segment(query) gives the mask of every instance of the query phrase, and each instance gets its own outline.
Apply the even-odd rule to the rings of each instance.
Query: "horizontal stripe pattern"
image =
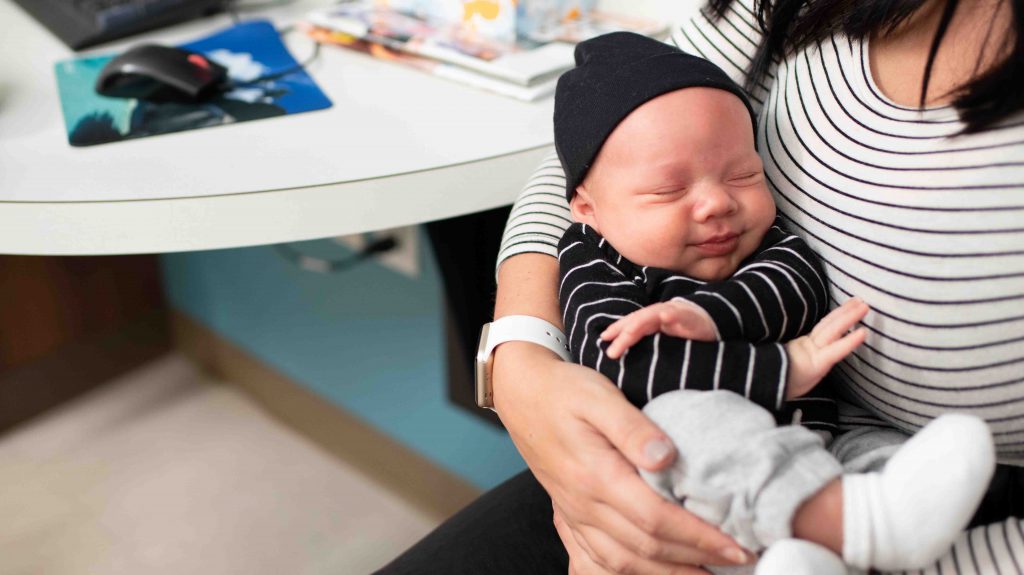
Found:
[[[951,550],[942,557],[934,564],[925,569],[909,571],[889,572],[894,574],[909,575],[1024,575],[1024,531],[1018,518],[1011,518],[1002,522],[976,527],[963,533],[955,542]]]
[[[890,425],[912,433],[938,415],[950,411],[970,412],[987,419],[993,431],[1002,462],[1019,464],[1024,446],[1024,126],[965,136],[957,134],[963,127],[951,106],[919,110],[897,106],[884,98],[871,80],[866,43],[836,37],[781,61],[760,117],[758,144],[777,204],[788,225],[818,253],[827,271],[832,306],[858,295],[873,308],[865,322],[870,334],[867,342],[835,370],[846,398],[865,406]]]

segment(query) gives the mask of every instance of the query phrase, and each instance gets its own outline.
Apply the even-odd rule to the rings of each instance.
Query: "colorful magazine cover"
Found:
[[[100,96],[93,87],[102,69],[115,55],[109,55],[61,61],[55,65],[58,86],[69,142],[72,146],[85,146],[318,110],[330,107],[331,102],[310,76],[298,64],[281,41],[279,33],[269,21],[254,19],[181,46],[200,53],[227,68],[229,78],[239,86],[196,103],[158,102]],[[291,70],[278,78],[273,75]]]
[[[433,60],[451,66],[438,66],[430,69],[436,75],[464,76],[466,83],[481,84],[485,76],[510,84],[529,87],[548,84],[574,65],[574,44],[584,39],[616,30],[628,30],[655,37],[663,35],[667,29],[663,23],[590,9],[591,2],[576,0],[518,0],[517,9],[527,21],[531,34],[518,36],[514,42],[507,42],[488,37],[474,27],[437,19],[420,9],[414,10],[417,2],[390,0],[355,0],[309,14],[306,20],[311,27],[340,33],[399,52]],[[540,10],[546,6],[563,15],[554,22],[546,22],[552,15]]]
[[[308,20],[313,26],[339,32],[399,51],[455,65],[506,81],[526,86],[552,79],[573,65],[573,45],[561,42],[538,42],[524,41],[512,43],[498,41],[461,26],[438,23],[425,17],[380,6],[371,0],[352,2],[309,14]]]
[[[629,31],[660,39],[667,34],[668,28],[665,23],[645,18],[601,10],[594,9],[588,11],[582,16],[578,18],[565,18],[556,25],[550,25],[542,26],[538,23],[533,26],[530,38],[535,42],[562,42],[574,44],[604,34],[619,31]]]
[[[342,33],[313,26],[307,23],[301,26],[307,34],[318,42],[335,45],[366,54],[378,59],[423,71],[444,79],[505,96],[528,102],[536,101],[553,93],[557,82],[557,77],[527,86],[503,81],[488,75],[480,74],[469,69],[424,57],[399,51]]]
[[[516,29],[518,38],[529,38],[535,40],[549,39],[565,26],[587,20],[595,7],[596,0],[519,0],[516,7]]]
[[[515,42],[517,33],[517,4],[522,4],[525,0],[373,0],[377,7],[414,15],[439,25],[460,27],[469,32],[494,40],[505,42]]]

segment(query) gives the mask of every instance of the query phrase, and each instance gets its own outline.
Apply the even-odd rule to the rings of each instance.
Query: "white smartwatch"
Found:
[[[493,351],[500,344],[511,341],[525,341],[540,345],[551,350],[565,361],[569,361],[570,357],[566,338],[562,332],[552,324],[537,317],[522,315],[505,316],[483,326],[481,332],[476,358],[476,402],[481,407],[493,409],[492,371],[493,367]]]

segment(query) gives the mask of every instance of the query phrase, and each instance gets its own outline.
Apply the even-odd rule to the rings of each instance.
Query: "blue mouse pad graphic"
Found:
[[[72,146],[86,146],[311,111],[331,107],[331,102],[310,76],[298,64],[281,41],[279,34],[269,21],[253,20],[233,26],[222,31],[180,46],[200,53],[228,69],[228,76],[238,87],[196,103],[161,102],[105,97],[96,93],[93,88],[101,70],[116,54],[60,61],[55,66],[58,88],[69,141]]]

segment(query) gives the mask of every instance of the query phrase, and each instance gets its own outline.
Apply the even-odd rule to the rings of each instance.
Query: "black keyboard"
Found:
[[[172,24],[209,15],[223,10],[226,0],[14,0],[24,9],[70,47],[76,50]]]

